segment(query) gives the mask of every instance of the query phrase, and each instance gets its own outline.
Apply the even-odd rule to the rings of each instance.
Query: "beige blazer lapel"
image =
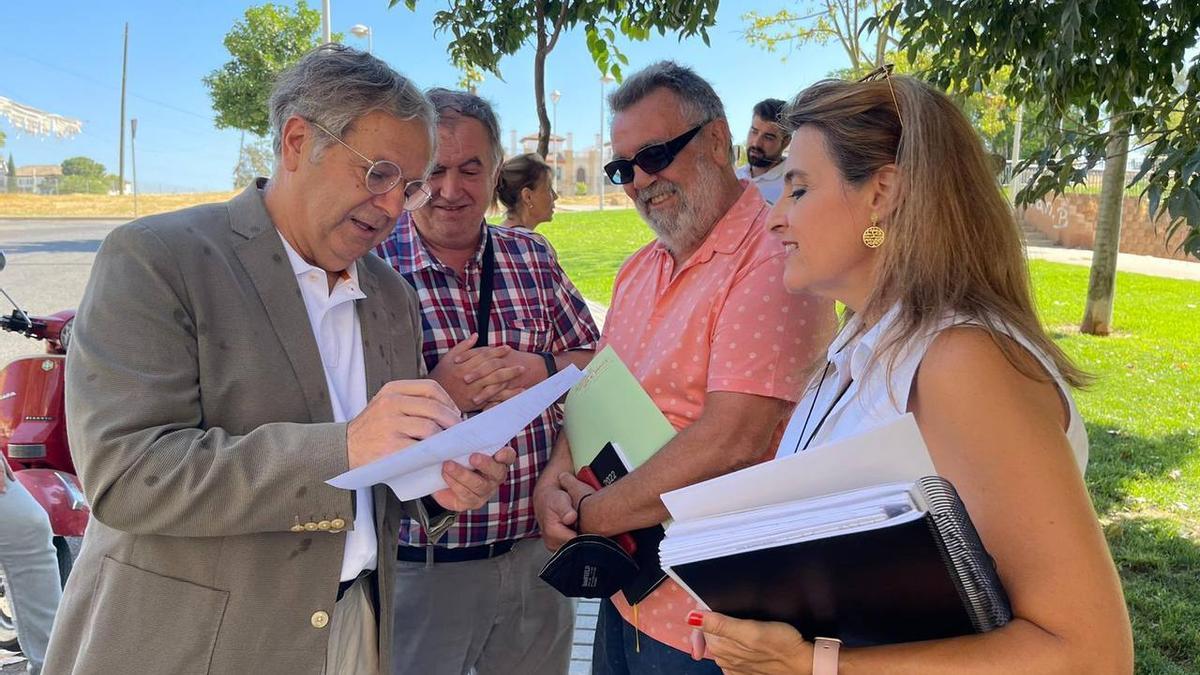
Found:
[[[356,302],[356,309],[359,321],[363,344],[364,364],[368,400],[389,380],[389,376],[393,371],[391,341],[393,337],[389,309],[383,301],[380,286],[375,274],[360,260],[355,262],[361,289],[366,297]]]
[[[333,422],[331,403],[318,349],[300,290],[280,237],[267,212],[257,185],[253,184],[230,202],[229,209],[232,230],[245,239],[233,247],[253,284],[276,335],[292,366],[296,379],[300,382],[312,422]]]
[[[393,371],[391,342],[392,334],[389,310],[384,304],[377,278],[360,259],[356,263],[360,287],[366,297],[356,302],[362,340],[368,401],[388,382]],[[384,485],[375,485],[373,491],[376,528],[380,536],[390,536],[385,520],[390,489]],[[383,545],[384,550],[390,550],[389,546]]]

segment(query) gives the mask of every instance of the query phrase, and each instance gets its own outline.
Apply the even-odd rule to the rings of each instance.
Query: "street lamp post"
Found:
[[[561,92],[555,88],[550,95],[552,104],[553,114],[553,126],[551,132],[551,142],[552,144],[554,135],[558,133],[557,120],[557,105],[561,97]],[[558,153],[551,150],[554,157],[552,172],[552,184],[555,191],[558,192]]]
[[[356,24],[350,28],[350,32],[354,35],[360,38],[366,38],[368,43],[368,53],[373,53],[373,33],[370,27],[363,24]]]
[[[330,0],[323,0],[322,5],[322,22],[321,26],[322,36],[322,43],[327,44],[331,42],[331,19]]]
[[[605,185],[603,167],[603,163],[604,156],[603,152],[604,144],[604,93],[605,85],[616,81],[610,76],[606,74],[600,78],[601,87],[600,94],[600,129],[598,153],[598,164],[597,179],[599,186],[599,210],[603,210],[604,206]]]

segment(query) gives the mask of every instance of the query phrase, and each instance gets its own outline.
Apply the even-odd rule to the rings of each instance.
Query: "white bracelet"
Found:
[[[818,637],[814,641],[813,665],[812,670],[813,675],[838,675],[838,657],[841,643],[839,639]]]

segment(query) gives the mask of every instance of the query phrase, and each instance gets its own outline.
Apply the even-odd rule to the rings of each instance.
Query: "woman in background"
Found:
[[[837,642],[814,643],[787,624],[739,620],[713,613],[693,612],[687,620],[697,628],[693,657],[712,657],[727,673],[922,673],[1131,673],[1132,639],[1120,583],[1082,478],[1087,456],[1087,435],[1069,390],[1087,378],[1046,335],[1034,310],[1020,234],[974,129],[949,97],[924,83],[881,70],[862,82],[822,81],[800,93],[783,112],[782,123],[792,134],[783,194],[767,221],[787,252],[784,285],[841,301],[851,313],[795,412],[779,448],[780,457],[850,436],[909,412],[913,413],[937,471],[958,489],[1012,602],[1013,621],[986,634],[905,644],[837,650]]]
[[[541,156],[535,153],[528,153],[511,158],[502,165],[496,187],[496,199],[506,208],[506,216],[501,226],[526,229],[532,231],[540,224],[552,220],[555,202],[558,196],[552,186],[552,169]]]

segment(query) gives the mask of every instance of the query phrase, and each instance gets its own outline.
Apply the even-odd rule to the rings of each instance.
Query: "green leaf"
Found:
[[[1162,186],[1158,184],[1151,184],[1146,191],[1148,202],[1148,213],[1152,219],[1156,219],[1160,214],[1160,202],[1163,190]]]
[[[1200,197],[1191,189],[1187,187],[1180,188],[1182,208],[1182,212],[1189,226],[1194,229],[1200,228]]]

